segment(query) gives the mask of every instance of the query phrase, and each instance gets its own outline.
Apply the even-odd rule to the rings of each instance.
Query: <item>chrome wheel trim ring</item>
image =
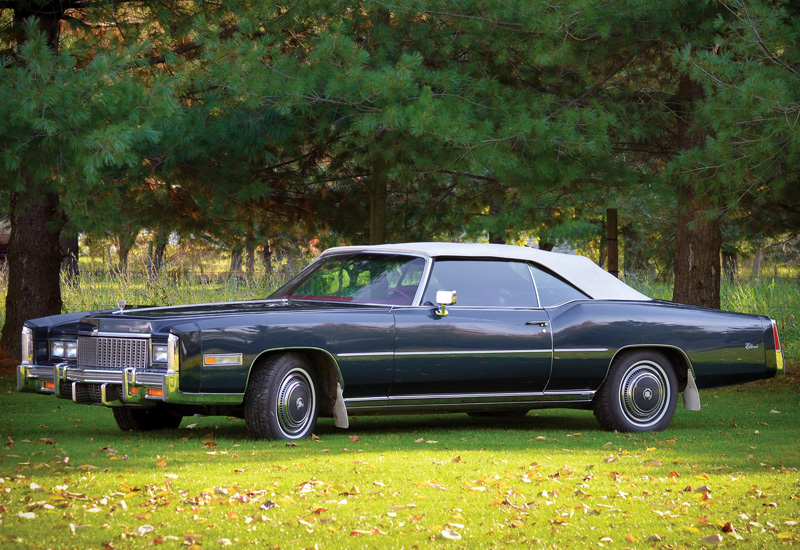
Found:
[[[622,413],[629,422],[639,428],[649,428],[657,424],[665,415],[669,407],[672,389],[669,383],[669,379],[663,367],[656,362],[646,360],[637,362],[626,371],[620,383],[619,403]]]
[[[314,385],[307,371],[301,368],[295,368],[286,373],[279,383],[277,396],[276,415],[280,429],[288,439],[297,439],[303,437],[307,428],[314,418],[316,406],[316,398]]]

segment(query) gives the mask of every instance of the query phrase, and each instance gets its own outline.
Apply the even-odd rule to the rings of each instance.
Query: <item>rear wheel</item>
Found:
[[[167,429],[177,429],[182,420],[182,416],[175,415],[159,409],[141,409],[125,407],[114,407],[112,409],[115,421],[120,429],[124,431],[153,431]]]
[[[615,359],[610,368],[608,377],[596,395],[593,404],[594,413],[601,426],[606,429],[627,432],[659,431],[665,429],[671,420],[676,408],[678,389],[677,377],[669,360],[660,352],[647,350],[628,353]]]
[[[270,358],[255,368],[251,376],[245,396],[245,418],[249,434],[256,439],[275,439],[292,440],[307,437],[312,433],[318,414],[317,385],[316,372],[303,355],[295,353],[287,353]]]

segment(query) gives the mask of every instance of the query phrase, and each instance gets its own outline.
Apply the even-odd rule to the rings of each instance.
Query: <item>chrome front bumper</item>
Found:
[[[179,376],[177,372],[147,372],[130,368],[119,370],[101,370],[84,368],[66,363],[61,363],[54,366],[47,366],[28,364],[20,364],[17,369],[17,391],[50,394],[78,402],[78,384],[98,384],[100,388],[100,404],[107,406],[140,405],[153,405],[158,402],[173,403],[182,403],[196,399],[185,399],[179,388]],[[67,387],[71,388],[71,392],[64,391]]]

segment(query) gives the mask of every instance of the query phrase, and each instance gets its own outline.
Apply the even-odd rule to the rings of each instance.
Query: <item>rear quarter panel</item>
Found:
[[[688,356],[699,389],[741,383],[773,376],[775,372],[767,367],[765,359],[765,327],[769,320],[762,316],[720,311],[660,301],[643,302],[633,301],[578,301],[549,309],[554,337],[554,353],[553,370],[547,391],[574,389],[597,390],[604,380],[611,362],[618,353],[628,348],[648,346],[677,348]]]

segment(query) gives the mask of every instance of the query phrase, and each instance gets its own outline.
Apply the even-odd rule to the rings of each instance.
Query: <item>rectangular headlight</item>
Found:
[[[152,344],[152,359],[153,363],[167,363],[168,359],[168,345],[164,344]]]
[[[32,364],[34,360],[34,351],[33,332],[31,328],[24,326],[22,330],[21,340],[22,346],[22,355],[21,359],[23,364]]]
[[[66,354],[65,350],[66,344],[64,341],[51,341],[50,351],[50,355],[53,357],[63,358]]]
[[[52,340],[50,343],[50,348],[49,352],[51,357],[58,358],[74,359],[77,358],[77,342],[68,340]]]

